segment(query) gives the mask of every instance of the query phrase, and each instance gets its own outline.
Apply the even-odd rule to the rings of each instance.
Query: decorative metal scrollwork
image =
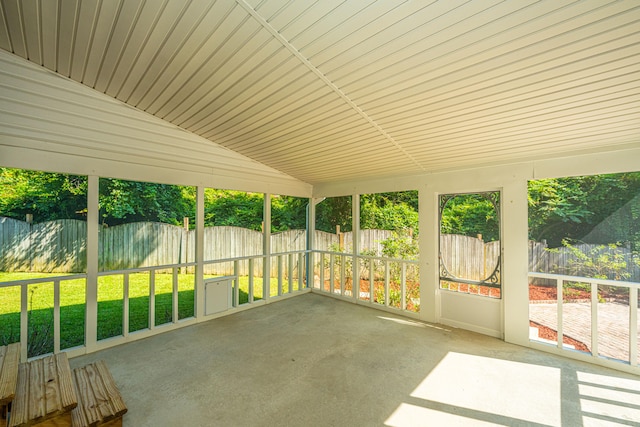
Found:
[[[448,270],[440,251],[439,256],[439,262],[440,280],[466,284],[484,286],[494,288],[501,288],[501,282],[500,273],[501,269],[501,255],[498,255],[496,264],[491,274],[487,277],[481,280],[474,280],[457,277]],[[488,201],[493,205],[494,209],[499,217],[500,207],[500,192],[486,192],[484,193],[471,193],[483,198]],[[447,203],[452,199],[461,194],[445,194],[440,196],[439,205],[439,224],[442,224],[442,216]]]

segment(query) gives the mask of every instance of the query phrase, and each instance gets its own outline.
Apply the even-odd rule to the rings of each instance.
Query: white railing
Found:
[[[198,310],[200,298],[204,301],[205,296],[197,292],[195,262],[97,272],[96,302],[87,300],[87,274],[70,275],[29,279],[0,283],[0,289],[19,288],[19,339],[22,344],[22,360],[51,353],[68,352],[71,357],[99,350],[193,324],[217,316],[231,313],[310,291],[326,293],[338,298],[384,310],[392,311],[418,318],[419,308],[418,261],[334,252],[305,250],[204,261],[204,265],[229,263],[233,267],[231,306],[223,313],[207,316]],[[81,332],[68,330],[65,322],[70,320],[70,314],[65,314],[70,296],[74,298],[73,304],[83,313]],[[32,317],[36,310],[46,310],[46,331],[33,334],[36,323]],[[39,284],[48,286],[38,288],[46,294],[46,302],[32,307],[29,291]],[[35,351],[29,349],[37,339],[47,341]],[[74,335],[72,340],[61,340],[65,333]],[[216,275],[205,275],[204,279],[216,278]],[[353,287],[354,271],[358,284]],[[265,272],[270,278],[264,281]],[[308,276],[313,284],[308,286]]]
[[[86,292],[87,274],[83,274],[27,279],[0,283],[0,289],[20,288],[20,306],[19,339],[21,343],[22,360],[47,354],[67,351],[73,356],[98,350],[193,324],[212,317],[196,312],[197,300],[205,297],[196,293],[196,275],[192,273],[184,274],[189,270],[193,270],[197,263],[176,264],[98,272],[97,301],[87,301],[85,292],[83,301],[85,316],[82,320],[84,336],[76,338],[77,346],[67,347],[61,346],[61,309],[65,308],[61,301],[61,290],[66,282],[82,280],[81,291]],[[232,258],[207,261],[203,264],[232,263],[237,274],[241,263],[248,263],[249,274],[247,278],[234,274],[232,305],[225,314],[263,304],[272,299],[284,298],[308,291],[305,278],[307,250],[273,254]],[[29,347],[35,340],[35,335],[31,337],[29,321],[31,312],[29,293],[30,285],[49,284],[53,286],[51,303],[47,302],[45,309],[52,312],[51,319],[47,319],[46,339],[40,331],[37,338],[46,341],[43,351],[29,354]],[[103,325],[100,320],[101,304],[105,303],[100,296],[105,279],[120,276],[116,281],[118,298],[114,302],[121,307],[121,328],[119,322],[114,332],[101,333]],[[156,316],[158,296],[168,300],[166,286],[157,293],[160,276],[164,279],[171,273],[170,309],[166,306],[166,311],[171,313],[170,318]],[[192,280],[189,289],[195,295],[187,305],[186,314],[180,312],[180,280]],[[277,276],[264,281],[264,269],[255,268],[257,263],[263,265],[267,259],[276,265]],[[145,280],[144,296],[131,296],[131,282]],[[131,307],[133,298],[141,298],[145,308],[136,313]],[[96,336],[97,344],[87,348],[86,336]],[[95,331],[85,331],[89,324],[95,324]],[[248,295],[246,301],[239,297],[241,293]],[[88,322],[88,318],[96,318],[98,322]],[[261,282],[261,286],[254,285],[257,280]],[[140,279],[140,275],[149,276]],[[131,323],[135,315],[136,321]]]
[[[168,324],[178,324],[182,319],[179,314],[179,279],[181,276],[181,272],[190,267],[195,266],[195,263],[182,263],[168,265],[118,270],[103,271],[98,273],[98,295],[100,295],[101,282],[101,278],[116,276],[122,276],[122,332],[114,336],[101,337],[97,334],[99,341],[107,340],[120,336],[127,338],[132,334],[139,333],[144,330],[154,331],[158,327]],[[147,318],[144,327],[138,328],[131,331],[131,312],[130,308],[131,296],[130,287],[132,275],[141,275],[148,274],[148,287]],[[161,274],[167,274],[166,271],[170,271],[172,276],[171,283],[171,320],[168,322],[158,321],[156,314],[156,297],[159,295],[156,293],[157,277]],[[195,275],[191,274],[189,276],[193,277],[193,286],[195,290]],[[191,310],[191,315],[185,318],[193,317],[193,310]],[[99,331],[101,326],[98,321],[97,327]],[[140,297],[146,298],[147,294]],[[101,310],[98,305],[98,312]]]
[[[627,324],[624,318],[615,323],[624,330],[610,339],[617,340],[623,339],[628,336],[628,360],[617,359],[616,361],[628,362],[633,367],[638,367],[638,289],[640,289],[640,283],[581,277],[546,273],[529,272],[529,278],[547,279],[555,281],[556,299],[555,325],[551,325],[557,332],[557,339],[555,343],[559,351],[568,351],[564,341],[566,322],[564,311],[568,303],[564,301],[570,296],[565,293],[565,284],[569,289],[579,283],[589,290],[589,300],[583,303],[590,303],[589,318],[581,319],[584,323],[580,326],[584,329],[590,328],[590,353],[593,358],[601,358],[612,359],[612,357],[603,356],[598,348],[602,341],[601,336],[609,331],[599,330],[599,306],[601,302],[599,292],[601,286],[624,288],[628,290],[629,310]]]
[[[286,296],[306,289],[306,271],[305,264],[308,251],[302,250],[279,253],[272,253],[269,257],[262,255],[239,257],[204,261],[204,265],[212,265],[228,263],[232,263],[233,267],[233,307],[238,307],[245,304],[252,304],[257,301]],[[271,267],[275,264],[276,276],[270,278],[268,285],[262,279],[264,275],[264,264],[268,257]],[[247,271],[246,284],[241,283],[241,271]],[[242,302],[240,296],[241,290],[247,294],[247,300]],[[262,287],[256,287],[256,278],[260,279]],[[269,268],[266,275],[271,275],[275,268]],[[272,286],[272,279],[277,280],[277,287]],[[248,264],[244,267],[242,263]]]
[[[402,314],[414,317],[418,316],[420,303],[418,265],[418,261],[346,253],[314,250],[311,254],[314,274],[312,290],[353,301],[362,304],[367,304],[375,308],[401,312]],[[358,277],[355,291],[353,276]]]
[[[61,350],[60,310],[61,290],[61,283],[69,281],[86,280],[86,274],[79,274],[77,275],[71,275],[52,277],[29,279],[7,282],[0,282],[0,289],[4,288],[7,289],[14,287],[20,287],[20,320],[19,333],[21,345],[21,358],[24,362],[27,359],[29,338],[29,315],[30,311],[29,302],[29,286],[41,284],[53,284],[53,303],[52,312],[53,334],[53,352],[58,354]]]

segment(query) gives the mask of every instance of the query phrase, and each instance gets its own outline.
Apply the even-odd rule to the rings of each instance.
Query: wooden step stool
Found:
[[[15,398],[10,411],[9,422],[9,427],[19,427],[37,425],[44,427],[58,427],[71,425],[71,412],[77,405],[76,395],[74,391],[71,373],[66,352],[19,364],[18,379]]]
[[[72,411],[72,423],[73,427],[113,426],[122,427],[122,418],[127,409],[105,362],[101,360],[94,363],[73,370],[73,379],[75,391],[78,398],[78,406]]]
[[[7,346],[0,346],[0,427],[7,426],[7,418],[9,405],[13,400],[15,396],[17,384],[20,355],[20,343],[14,343]]]

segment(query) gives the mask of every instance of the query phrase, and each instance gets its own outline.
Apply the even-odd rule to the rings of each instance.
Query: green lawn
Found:
[[[28,291],[29,323],[29,340],[28,351],[29,357],[53,351],[53,303],[54,299],[53,282],[29,285]],[[60,292],[60,342],[63,349],[84,344],[85,310],[85,279],[61,281]],[[98,328],[97,335],[99,340],[123,335],[123,300],[124,280],[123,275],[99,276],[98,287]],[[129,332],[149,328],[149,315],[150,273],[137,273],[129,275]],[[20,341],[20,287],[0,288],[0,345]],[[160,325],[171,322],[173,317],[173,276],[169,274],[155,274],[155,284],[154,325]],[[192,317],[194,313],[194,282],[195,278],[193,274],[178,274],[178,319]],[[8,273],[0,272],[0,282],[47,277],[64,276],[64,274],[28,273]],[[248,303],[248,277],[240,277],[239,294],[239,304]],[[254,300],[263,298],[261,278],[254,278]],[[270,295],[274,296],[278,294],[278,281],[272,277],[270,284]],[[283,280],[283,292],[288,292],[288,282]]]

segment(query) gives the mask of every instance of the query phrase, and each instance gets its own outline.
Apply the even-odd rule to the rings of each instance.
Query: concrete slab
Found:
[[[123,423],[132,426],[349,426],[479,425],[574,426],[589,421],[628,425],[640,421],[640,378],[604,368],[505,343],[496,339],[461,330],[418,322],[399,316],[315,294],[307,294],[71,360],[73,368],[100,359],[106,360],[129,409]]]

